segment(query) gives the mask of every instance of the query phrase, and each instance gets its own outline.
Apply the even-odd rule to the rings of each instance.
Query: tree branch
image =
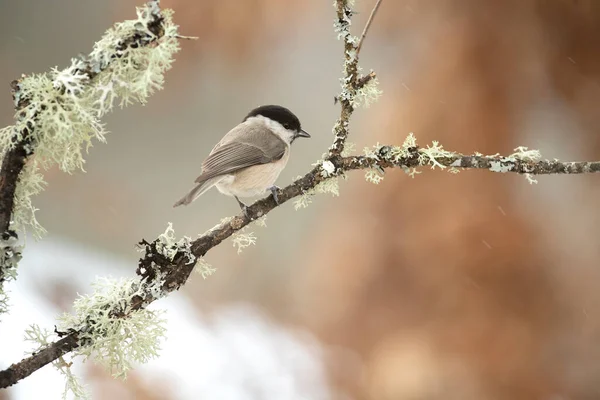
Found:
[[[374,17],[378,10],[382,2],[382,0],[377,0],[372,10],[368,20],[361,35],[361,37],[358,44],[356,48],[357,54],[357,58],[360,51],[363,43],[369,29],[374,19]]]
[[[338,38],[343,40],[344,62],[344,81],[342,85],[342,92],[336,99],[340,101],[341,107],[340,116],[334,127],[334,131],[335,139],[329,150],[329,157],[339,156],[343,152],[346,140],[349,133],[349,121],[354,111],[353,100],[356,94],[356,87],[358,67],[358,59],[356,56],[356,37],[352,36],[350,32],[350,22],[354,11],[349,7],[348,0],[336,0],[336,9],[337,19],[335,25],[336,30],[338,33]]]
[[[600,162],[564,162],[539,160],[539,153],[522,148],[507,156],[465,155],[446,151],[436,142],[424,148],[418,147],[411,133],[402,146],[378,146],[364,155],[342,156],[348,134],[349,120],[354,110],[355,96],[376,76],[373,72],[364,76],[358,76],[358,52],[361,43],[349,33],[350,19],[353,13],[346,0],[336,0],[337,17],[336,29],[344,42],[344,82],[340,96],[341,112],[334,129],[335,137],[327,158],[319,163],[309,172],[286,187],[277,191],[278,204],[271,195],[252,204],[245,214],[241,214],[222,222],[193,241],[184,240],[177,243],[167,243],[160,237],[151,242],[142,240],[140,244],[145,254],[140,260],[136,272],[140,279],[135,296],[109,314],[114,319],[127,318],[129,313],[143,309],[153,302],[178,289],[186,283],[199,258],[203,257],[213,248],[255,220],[264,216],[274,209],[294,198],[313,194],[317,188],[353,170],[366,170],[370,173],[383,174],[386,169],[399,168],[412,175],[415,168],[427,166],[456,172],[460,169],[484,169],[493,172],[510,172],[529,175],[550,174],[572,174],[600,172]],[[21,361],[0,372],[0,388],[8,387],[68,353],[88,345],[81,337],[95,330],[96,323],[89,318],[84,319],[84,325],[66,332],[57,332],[61,338]],[[9,175],[10,167],[3,168],[0,174],[0,190],[8,190],[10,182],[3,182],[4,178],[18,180],[18,170],[15,178]],[[381,1],[378,0],[363,33],[363,40]],[[20,156],[26,159],[27,154]],[[18,159],[14,165],[18,167]]]
[[[0,172],[0,232],[2,232],[2,239],[7,240],[11,237],[16,237],[16,233],[9,230],[18,178],[29,156],[33,155],[33,148],[31,144],[30,132],[35,128],[31,125],[20,132],[22,140],[18,141],[16,134],[13,139],[16,143],[13,149],[8,151],[4,156],[2,160],[2,166]],[[29,104],[29,100],[25,97],[20,96],[19,80],[15,80],[10,83],[11,88],[11,92],[17,113]],[[0,283],[3,277],[0,275]]]
[[[6,388],[29,376],[34,372],[46,365],[56,360],[65,354],[75,349],[78,345],[77,333],[71,333],[38,352],[0,372],[0,388]]]
[[[17,188],[23,178],[23,172],[29,160],[36,152],[40,139],[43,135],[43,124],[39,123],[42,114],[47,113],[49,104],[40,103],[39,94],[31,90],[31,84],[27,80],[32,78],[24,75],[11,83],[11,91],[15,107],[17,124],[9,131],[12,136],[6,142],[7,148],[2,157],[0,173],[0,314],[2,310],[2,303],[6,300],[2,288],[6,280],[14,277],[17,263],[21,256],[21,247],[15,245],[18,239],[15,227],[15,209]],[[94,86],[99,75],[108,70],[132,49],[139,49],[151,46],[163,37],[165,33],[163,23],[165,19],[159,6],[159,0],[150,0],[144,8],[137,11],[145,13],[146,22],[115,42],[111,48],[103,52],[93,52],[89,55],[72,61],[72,65],[66,74],[60,77],[67,79],[63,82],[57,79],[52,82],[52,90],[59,96],[72,93],[76,87],[77,92],[82,92]],[[52,106],[58,109],[64,106],[58,102]],[[70,88],[66,83],[76,83]]]
[[[14,145],[3,158],[0,174],[0,230],[3,236],[7,235],[14,236],[14,232],[9,229],[13,208],[15,191],[20,174],[28,158],[34,154],[36,145],[34,137],[35,126],[29,126],[20,132],[16,133],[13,138]],[[74,74],[87,76],[88,87],[95,77],[110,67],[117,58],[119,53],[130,47],[144,47],[160,39],[165,34],[162,25],[163,17],[158,6],[158,0],[153,0],[149,3],[155,3],[154,11],[151,15],[151,19],[146,28],[155,36],[149,35],[140,29],[115,46],[116,57],[101,61],[90,56],[81,60]],[[20,83],[26,77],[24,76],[18,80],[11,82],[12,94],[15,105],[16,115],[30,104],[31,100],[27,93],[22,93]],[[65,90],[65,87],[55,87],[57,91]]]
[[[337,18],[335,22],[335,28],[338,35],[338,39],[342,39],[344,44],[344,78],[340,95],[336,97],[336,101],[340,101],[341,107],[340,116],[334,127],[334,131],[335,139],[329,150],[329,157],[333,157],[341,155],[344,150],[346,140],[349,134],[349,122],[354,110],[357,93],[376,77],[375,73],[371,72],[364,76],[359,74],[358,61],[361,48],[365,37],[373,21],[382,0],[377,1],[363,30],[360,40],[350,33],[350,23],[354,12],[351,8],[348,0],[336,0],[336,10]]]
[[[171,261],[157,248],[161,240],[157,239],[150,243],[142,240],[146,253],[139,261],[137,273],[147,285],[155,279],[164,279],[162,286],[165,295],[178,289],[186,283],[196,263],[195,259],[203,257],[213,248],[253,221],[266,215],[274,209],[294,198],[309,192],[320,184],[329,179],[333,179],[353,170],[381,170],[393,168],[409,169],[428,165],[449,168],[479,169],[497,172],[508,172],[537,175],[599,173],[600,169],[600,162],[566,162],[542,160],[536,161],[520,158],[516,153],[507,157],[453,154],[432,159],[429,150],[416,147],[407,148],[404,155],[399,156],[400,146],[381,146],[368,156],[331,157],[325,163],[330,162],[334,167],[334,171],[330,172],[321,163],[305,175],[286,187],[278,191],[278,205],[271,196],[253,203],[247,210],[247,216],[242,213],[216,226],[192,242],[188,250],[180,249]],[[0,372],[0,389],[14,384],[37,370],[79,347],[78,336],[81,332],[67,332],[65,337],[51,344],[47,347]],[[155,294],[148,292],[141,296],[134,298],[130,306],[132,310],[139,310],[158,299]],[[190,252],[193,256],[190,262]]]

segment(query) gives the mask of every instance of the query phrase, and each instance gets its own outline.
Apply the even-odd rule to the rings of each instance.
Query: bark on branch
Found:
[[[18,238],[17,232],[13,229],[11,221],[14,219],[15,199],[16,190],[23,171],[28,161],[36,151],[35,131],[38,127],[33,123],[28,123],[20,132],[15,130],[11,139],[12,147],[3,155],[0,172],[0,238],[2,242],[2,251],[6,254],[15,254],[20,257],[20,247],[13,247],[10,243],[15,243]],[[78,64],[78,68],[72,71],[73,75],[87,77],[86,86],[92,86],[96,77],[107,69],[129,48],[147,47],[163,37],[165,31],[163,25],[164,18],[159,7],[159,0],[151,0],[146,7],[149,13],[148,22],[144,28],[134,31],[115,45],[110,55],[100,59],[91,56],[82,58]],[[22,90],[21,83],[25,77],[25,76],[10,83],[11,91],[15,107],[17,120],[25,115],[25,109],[33,103],[29,93]],[[4,263],[8,257],[4,256],[0,262],[0,293],[5,282],[10,276],[9,270],[15,268],[14,264]],[[37,121],[40,115],[38,110],[29,118],[33,121]],[[65,87],[55,86],[56,92],[64,91]]]
[[[161,298],[176,290],[187,282],[198,258],[203,257],[213,248],[252,222],[292,199],[313,191],[318,185],[354,170],[369,170],[381,173],[389,169],[398,168],[410,173],[411,169],[424,167],[458,169],[484,169],[493,172],[508,172],[531,175],[554,174],[575,174],[600,172],[600,162],[566,162],[538,160],[536,154],[522,150],[507,156],[466,155],[445,151],[435,143],[432,147],[420,148],[410,142],[401,146],[380,146],[364,156],[342,156],[348,134],[348,124],[354,110],[353,103],[356,93],[375,77],[374,72],[364,76],[357,75],[360,41],[349,33],[350,20],[353,14],[346,0],[336,0],[336,28],[344,44],[345,75],[342,93],[339,97],[341,105],[341,113],[334,130],[335,138],[327,158],[302,177],[277,192],[278,205],[271,196],[260,200],[248,207],[247,211],[215,226],[185,247],[178,248],[173,257],[166,257],[160,247],[162,243],[160,237],[151,242],[142,240],[141,244],[146,252],[140,261],[136,272],[139,276],[142,287],[156,288],[156,282],[160,282],[162,289]],[[94,329],[90,324],[81,330],[61,333],[62,338],[30,356],[0,372],[0,388],[7,388],[46,365],[83,345],[78,338],[84,330]],[[131,299],[128,309],[138,310],[159,299],[154,291],[150,289]],[[13,161],[16,173],[15,177],[10,176],[11,167],[2,168],[0,175],[0,192],[8,191],[11,178],[14,186],[18,177],[19,160]],[[380,0],[376,4],[372,17],[381,4]],[[0,202],[4,198],[10,194],[1,193]],[[10,217],[10,210],[0,209]],[[113,318],[125,318],[121,314]],[[367,26],[362,36],[366,36]]]
[[[192,242],[191,253],[197,258],[205,256],[210,250],[250,223],[292,199],[309,191],[324,181],[354,170],[383,169],[399,168],[404,169],[422,167],[424,151],[416,147],[410,148],[407,155],[393,159],[395,146],[382,146],[373,156],[364,156],[334,157],[327,160],[332,163],[335,169],[333,173],[326,172],[322,163],[293,183],[278,191],[279,206],[271,196],[256,202],[248,207],[247,218],[243,213],[213,228]],[[456,154],[448,157],[436,158],[436,162],[444,167],[455,168],[494,170],[524,174],[538,175],[595,173],[600,172],[600,162],[527,161],[512,157],[467,155]],[[170,261],[161,254],[157,247],[158,239],[152,242],[141,241],[146,248],[146,254],[139,262],[137,273],[148,282],[159,277],[158,270],[164,275],[163,290],[167,293],[173,292],[185,284],[194,268],[196,262],[190,262],[186,251],[181,251]],[[0,389],[10,386],[51,362],[79,347],[77,340],[78,332],[71,332],[57,342],[0,372]],[[148,293],[143,297],[134,298],[131,309],[141,309],[156,300],[152,293]],[[432,165],[429,160],[427,165]]]

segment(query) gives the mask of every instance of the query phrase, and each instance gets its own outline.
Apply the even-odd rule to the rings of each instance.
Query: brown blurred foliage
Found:
[[[299,267],[294,293],[303,320],[329,344],[352,350],[364,364],[361,370],[347,353],[332,357],[330,372],[339,389],[364,399],[599,399],[597,382],[600,371],[598,324],[598,252],[583,257],[557,237],[581,233],[581,241],[591,247],[598,244],[572,222],[568,231],[552,233],[553,224],[530,216],[527,211],[553,212],[545,204],[524,207],[522,177],[466,171],[456,176],[428,170],[414,180],[399,172],[389,172],[380,188],[354,180],[335,207],[320,217],[324,222],[307,248],[314,249],[313,256]],[[390,45],[410,35],[420,43],[407,86],[402,78],[384,84],[385,97],[378,106],[378,118],[366,131],[383,143],[401,143],[408,132],[414,131],[421,145],[437,139],[447,148],[464,152],[507,153],[523,141],[520,133],[523,122],[539,97],[551,89],[565,103],[583,128],[581,154],[593,159],[597,146],[599,50],[600,4],[593,1],[537,0],[442,0],[438,1],[386,1],[372,31],[382,33]],[[580,203],[577,211],[597,220],[598,210],[592,203]],[[595,193],[589,185],[582,193],[569,193],[573,200]],[[527,186],[529,198],[537,189]],[[377,46],[372,37],[366,46]]]
[[[182,53],[181,57],[201,57],[203,52],[214,50],[232,63],[227,64],[232,67],[243,68],[243,62],[252,56],[253,51],[257,45],[263,45],[274,49],[283,44],[279,41],[280,33],[287,29],[302,29],[303,14],[311,10],[312,6],[311,2],[302,1],[258,0],[204,0],[200,1],[182,0],[164,0],[161,7],[176,9],[176,20],[183,34],[202,38],[192,43],[191,50]],[[127,14],[137,2],[131,1],[122,3],[119,7]]]
[[[537,186],[528,186],[522,177],[470,171],[455,175],[427,170],[413,180],[399,171],[390,171],[379,187],[363,182],[356,173],[342,188],[343,195],[319,216],[311,240],[296,246],[301,253],[291,275],[267,273],[268,283],[262,285],[243,278],[243,287],[228,288],[247,301],[253,288],[271,285],[274,295],[253,294],[289,323],[307,326],[330,346],[329,369],[333,386],[357,399],[598,399],[600,368],[599,318],[600,252],[597,248],[598,225],[596,177],[547,177]],[[384,96],[374,108],[374,119],[360,126],[353,121],[351,142],[400,144],[412,130],[422,146],[435,138],[452,151],[506,154],[527,141],[523,137],[523,124],[541,97],[553,96],[564,103],[581,132],[562,132],[566,140],[578,138],[580,158],[597,159],[600,88],[600,2],[589,0],[384,0],[363,50],[363,66],[368,69],[380,57],[387,61],[379,72]],[[306,15],[323,9],[317,1],[267,0],[163,0],[163,6],[174,9],[183,34],[201,37],[178,55],[178,72],[167,79],[183,79],[196,58],[221,56],[230,61],[223,64],[244,71],[247,62],[258,63],[253,52],[262,43],[285,47],[283,31],[305,29]],[[158,382],[150,389],[134,376],[132,386],[103,386],[107,394],[124,393],[142,399],[158,398],[153,391],[168,387],[168,383]],[[242,263],[235,253],[227,251],[219,277],[247,274],[259,282],[258,269],[237,270],[230,267]],[[95,201],[119,209],[130,195],[108,198],[90,192]],[[372,2],[356,0],[361,12],[352,27],[359,34]],[[129,17],[136,0],[120,2],[115,20]],[[270,250],[262,248],[261,261],[244,254],[246,264],[260,264]],[[554,136],[539,132],[539,143],[551,147]],[[114,188],[106,182],[97,189],[114,193],[133,189]],[[562,225],[554,221],[560,205],[567,218]],[[105,376],[93,369],[89,374],[103,385]],[[133,229],[133,223],[122,223],[120,214],[115,226]],[[567,191],[559,182],[581,182]],[[131,212],[145,213],[143,207],[133,203]],[[68,187],[52,182],[58,192],[65,193]],[[106,218],[104,213],[90,214],[90,219]],[[409,72],[401,72],[400,64],[410,64]],[[123,146],[123,159],[132,146]],[[98,229],[111,230],[107,222]]]

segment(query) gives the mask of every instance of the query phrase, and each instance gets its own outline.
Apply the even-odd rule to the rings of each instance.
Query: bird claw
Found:
[[[252,220],[252,219],[248,211],[248,207],[244,205],[242,208],[242,211],[244,215],[247,219]]]
[[[241,202],[237,196],[235,196],[235,198],[237,201],[243,213],[246,218],[251,220],[252,219],[248,211],[248,206]]]
[[[271,193],[276,204],[278,205],[280,204],[278,198],[277,191],[281,189],[279,187],[274,185],[274,186],[269,187],[268,189]]]

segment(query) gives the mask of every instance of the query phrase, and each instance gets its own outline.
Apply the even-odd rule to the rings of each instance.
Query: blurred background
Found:
[[[131,373],[127,382],[115,381],[90,362],[76,369],[93,391],[93,399],[541,399],[600,399],[600,256],[597,176],[549,176],[530,186],[523,177],[468,170],[457,175],[427,170],[413,180],[400,171],[389,171],[380,186],[368,185],[358,171],[341,184],[341,198],[320,197],[307,209],[295,211],[290,203],[268,215],[268,228],[255,228],[259,243],[238,255],[229,241],[211,251],[205,259],[219,270],[207,280],[195,275],[181,291],[154,306],[168,309],[169,330],[160,359]],[[187,191],[200,171],[201,161],[223,134],[256,105],[283,104],[296,113],[313,138],[299,143],[278,183],[281,187],[309,169],[331,142],[331,129],[340,109],[332,102],[339,89],[342,48],[332,30],[334,11],[331,0],[163,0],[163,7],[173,8],[182,34],[201,37],[199,41],[184,41],[164,88],[145,105],[116,111],[107,118],[108,144],[94,146],[87,159],[86,172],[69,176],[52,169],[46,174],[49,188],[35,200],[40,221],[50,232],[42,242],[29,241],[17,282],[11,285],[13,312],[0,326],[0,368],[17,360],[30,346],[22,341],[23,328],[35,321],[52,330],[54,316],[69,309],[78,292],[89,293],[93,276],[132,276],[138,259],[134,246],[141,238],[154,239],[172,221],[177,235],[195,236],[239,211],[236,202],[211,191],[187,208],[170,207]],[[593,0],[384,0],[362,52],[361,66],[376,70],[385,95],[372,108],[357,111],[351,125],[351,139],[359,149],[379,143],[400,144],[411,130],[422,145],[437,139],[450,151],[508,154],[519,144],[540,150],[545,158],[599,160],[600,3]],[[76,53],[87,53],[111,23],[133,17],[136,1],[41,0],[0,1],[0,79],[6,86],[0,101],[0,127],[13,123],[9,82],[24,73],[43,72],[56,65],[63,68]],[[0,395],[0,399],[59,398],[63,381],[47,367]],[[374,1],[358,0],[353,32],[360,34]]]

